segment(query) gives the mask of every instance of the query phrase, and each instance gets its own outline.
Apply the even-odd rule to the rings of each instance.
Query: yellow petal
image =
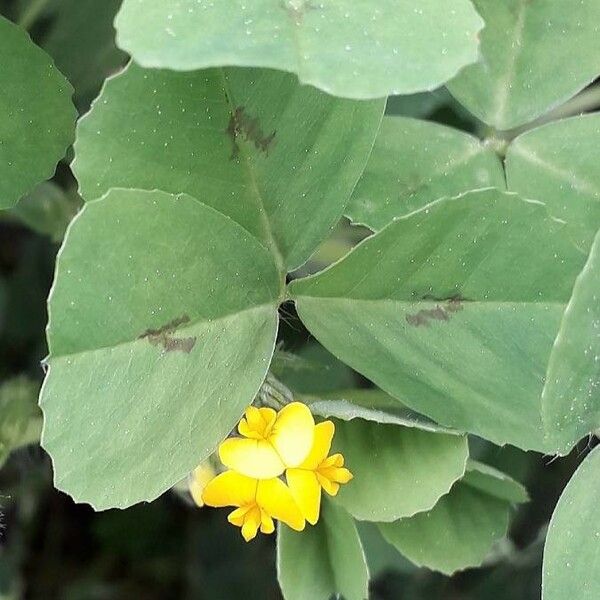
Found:
[[[303,530],[305,525],[305,520],[288,487],[279,479],[276,478],[267,480],[260,480],[257,487],[256,500],[259,506],[271,516],[285,523],[293,529],[299,531]]]
[[[313,443],[310,451],[305,460],[301,463],[300,468],[312,470],[317,469],[322,462],[326,459],[330,449],[335,430],[333,422],[329,421],[325,421],[318,424],[314,427],[314,432]]]
[[[245,418],[241,419],[238,428],[239,433],[245,437],[253,439],[263,439],[267,437],[277,416],[276,411],[270,408],[258,408],[251,406],[245,411]]]
[[[337,495],[340,487],[339,483],[333,481],[317,472],[317,477],[318,481],[321,486],[329,495],[333,496]]]
[[[261,522],[260,531],[265,534],[270,534],[274,532],[275,528],[273,520],[264,510],[261,510]]]
[[[238,508],[231,512],[228,516],[228,521],[235,526],[242,527],[247,513],[251,507],[249,506],[245,506]]]
[[[254,506],[247,513],[243,524],[241,530],[242,535],[245,541],[248,542],[253,539],[257,535],[258,529],[261,524],[261,512],[258,506]]]
[[[278,453],[269,442],[262,440],[239,438],[228,438],[219,446],[219,456],[224,465],[233,470],[246,476],[258,479],[266,479],[276,477],[282,474],[285,467]]]
[[[255,503],[257,484],[256,480],[237,473],[232,471],[228,471],[219,475],[208,483],[203,492],[202,497],[205,504],[215,507],[234,506],[239,507]]]
[[[349,482],[353,477],[352,473],[348,469],[344,468],[332,467],[328,467],[326,468],[319,468],[318,473],[331,481],[344,484]]]
[[[316,473],[312,470],[298,469],[288,469],[286,472],[286,479],[290,490],[297,504],[306,520],[313,525],[316,524],[319,518],[321,497],[321,487],[318,481]]]
[[[308,407],[300,402],[292,402],[284,407],[278,414],[270,435],[269,440],[278,453],[286,467],[298,467],[305,459],[312,448],[315,427],[313,417]]]

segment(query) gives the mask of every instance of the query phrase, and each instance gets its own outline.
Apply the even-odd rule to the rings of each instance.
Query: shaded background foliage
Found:
[[[51,462],[41,449],[31,446],[12,453],[0,471],[0,598],[118,599],[123,598],[280,598],[275,569],[274,537],[262,537],[246,545],[236,530],[227,525],[224,511],[197,510],[178,492],[170,492],[152,504],[98,513],[52,488]],[[373,578],[370,596],[375,599],[526,600],[539,598],[544,531],[561,490],[595,441],[579,447],[569,457],[552,462],[549,458],[511,448],[501,449],[475,437],[470,440],[472,456],[497,467],[526,484],[532,499],[512,515],[509,538],[496,547],[486,566],[447,578],[413,566],[388,547],[370,539],[368,529],[361,530]],[[40,365],[45,353],[46,297],[50,287],[55,256],[66,225],[81,203],[66,158],[50,184],[43,184],[13,210],[0,215],[0,383],[25,374],[34,383],[25,390],[32,404],[43,374]],[[81,114],[86,111],[105,77],[122,67],[126,56],[114,46],[112,20],[121,0],[0,0],[0,13],[28,28],[34,40],[48,51],[75,88],[75,102]],[[367,385],[366,381],[336,360],[310,338],[289,304],[282,308],[281,347],[302,356],[308,368],[291,375],[295,389],[306,393]],[[474,133],[482,133],[483,125],[465,111],[443,88],[428,94],[389,98],[387,112],[429,119]],[[343,222],[302,271],[314,271],[341,255],[365,234]],[[36,232],[29,229],[31,211],[35,211]]]

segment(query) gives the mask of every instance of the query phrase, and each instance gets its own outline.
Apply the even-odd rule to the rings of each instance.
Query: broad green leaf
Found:
[[[75,193],[69,194],[52,182],[43,182],[31,192],[21,199],[15,207],[9,213],[35,231],[43,235],[47,235],[54,241],[59,242],[63,237],[69,222],[73,219],[82,202]]]
[[[505,188],[504,170],[497,155],[476,138],[452,128],[425,121],[399,117],[385,117],[365,170],[356,187],[346,212],[353,222],[363,224],[374,230],[379,230],[397,217],[406,215],[442,197],[454,196],[471,190],[492,187]]]
[[[56,487],[98,508],[127,506],[143,500],[152,500],[177,482],[214,451],[252,401],[265,376],[274,347],[280,281],[271,256],[262,245],[235,222],[188,196],[135,190],[114,190],[98,201],[88,203],[69,228],[58,260],[55,282],[49,301],[49,371],[39,401],[46,417],[42,443],[53,459]]]
[[[316,396],[301,396],[302,401],[310,405],[313,414],[326,418],[335,418],[345,421],[360,419],[385,424],[391,424],[415,428],[436,433],[440,432],[460,435],[459,432],[438,425],[424,417],[401,405],[396,399],[378,389],[352,389],[350,390],[339,390],[326,393],[320,393]]]
[[[508,524],[510,501],[495,494],[486,493],[486,489],[496,490],[518,484],[505,475],[481,465],[471,466],[463,480],[456,483],[448,494],[441,498],[432,510],[392,523],[380,523],[379,527],[386,540],[407,558],[417,565],[440,571],[448,575],[460,570],[480,565],[489,553],[494,543],[506,534]],[[477,474],[476,484],[472,485],[471,476]]]
[[[335,420],[336,433],[334,439],[332,452],[342,452],[346,465],[354,475],[353,480],[341,488],[336,500],[357,519],[372,521],[393,521],[432,508],[441,496],[447,493],[455,481],[463,476],[468,456],[468,445],[465,437],[444,433],[436,433],[418,428],[413,425],[409,427],[389,424],[382,424],[362,419],[348,421]]]
[[[296,532],[283,525],[278,526],[277,557],[278,578],[285,600],[329,600],[340,595],[346,600],[365,600],[368,595],[368,570],[361,544],[353,519],[341,508],[326,500],[322,504],[322,510],[319,522],[314,527],[308,524],[302,532]]]
[[[43,51],[32,43],[26,32],[0,16],[0,53],[2,68],[0,75],[0,209],[12,206],[38,183],[51,177],[59,160],[63,157],[73,138],[75,111],[71,101],[72,88]]]
[[[547,429],[552,435],[553,444],[566,454],[570,448],[570,441],[579,439],[600,427],[600,232],[594,241],[588,261],[575,284],[572,297],[566,309],[549,363],[546,382],[543,392],[543,417]]]
[[[484,23],[468,0],[380,0],[375,4],[368,0],[326,0],[316,3],[305,0],[257,0],[250,3],[239,0],[226,3],[190,0],[125,0],[116,20],[117,44],[131,54],[136,62],[146,67],[191,70],[223,65],[265,67],[294,72],[301,82],[310,84],[333,95],[362,99],[434,89],[455,75],[460,69],[478,59],[478,33]]]
[[[588,249],[600,226],[600,173],[597,168],[600,163],[600,114],[590,114],[551,123],[525,133],[514,140],[509,147],[506,157],[506,175],[509,189],[526,197],[544,201],[552,215],[567,222],[572,235],[581,247]]]
[[[4,463],[11,451],[23,446],[39,441],[41,429],[41,415],[36,403],[38,387],[35,383],[23,377],[19,377],[6,381],[0,385],[0,468]]]
[[[404,557],[390,544],[384,538],[377,524],[365,521],[359,522],[356,525],[361,541],[367,562],[370,577],[373,581],[383,574],[390,571],[394,572],[409,573],[416,570],[416,567]]]
[[[546,442],[541,420],[541,397],[548,361],[576,277],[586,260],[565,234],[564,225],[549,217],[543,205],[495,190],[483,190],[436,202],[394,222],[356,247],[348,256],[318,275],[293,282],[289,288],[303,323],[328,350],[403,403],[442,424],[473,433],[500,444],[510,443],[525,449],[557,450],[557,444]],[[573,444],[578,440],[565,433],[564,444]]]
[[[448,86],[451,93],[474,114],[489,125],[501,130],[513,128],[533,120],[576,94],[600,74],[600,46],[598,42],[600,15],[600,0],[580,0],[566,4],[563,0],[474,0],[475,7],[484,19],[486,26],[481,35],[481,61],[464,69]]]
[[[563,492],[556,507],[549,526],[544,552],[542,596],[544,600],[562,600],[566,599],[595,600],[600,597],[600,580],[597,575],[600,565],[600,504],[598,500],[600,492],[600,448],[596,448],[581,464]]]
[[[73,166],[84,200],[96,198],[112,187],[159,189],[173,193],[188,193],[235,220],[267,245],[285,268],[291,270],[304,262],[340,217],[371,150],[384,107],[384,101],[358,102],[331,97],[312,88],[300,86],[293,76],[276,71],[241,69],[218,69],[190,73],[144,70],[132,64],[123,73],[109,80],[90,113],[80,121],[75,147],[76,159]]]

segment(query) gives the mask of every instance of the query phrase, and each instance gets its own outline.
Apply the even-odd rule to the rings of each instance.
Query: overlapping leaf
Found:
[[[600,173],[597,167],[600,162],[600,115],[592,114],[550,123],[521,135],[510,144],[506,157],[506,175],[509,189],[527,197],[543,201],[552,215],[567,222],[570,233],[582,248],[588,249],[600,226]]]
[[[497,129],[505,130],[527,123],[570,98],[600,75],[600,46],[598,42],[600,15],[600,0],[579,0],[567,5],[561,0],[474,0],[474,5],[487,24],[481,35],[481,61],[464,69],[448,86],[452,94],[476,116]]]
[[[132,55],[135,61],[144,66],[182,70],[190,70],[225,65],[266,67],[294,72],[300,80],[338,96],[365,99],[432,89],[448,80],[464,66],[478,59],[478,33],[484,23],[468,0],[379,0],[376,4],[366,0],[324,0],[318,3],[307,0],[261,0],[253,2],[236,1],[225,3],[190,0],[164,0],[158,3],[151,0],[126,0],[116,20],[118,44]]]
[[[511,502],[523,502],[528,498],[522,486],[505,475],[478,463],[471,463],[465,476],[430,511],[391,523],[380,524],[379,528],[389,543],[418,566],[425,566],[449,575],[457,571],[480,565],[489,553],[493,543],[503,537],[506,533]]]
[[[276,71],[241,69],[218,69],[188,73],[145,70],[131,64],[123,73],[109,80],[89,115],[81,121],[78,130],[74,168],[83,197],[88,200],[98,197],[113,187],[130,187],[188,193],[237,221],[271,249],[283,270],[296,267],[303,263],[342,214],[352,190],[363,169],[374,140],[384,107],[384,101],[359,102],[330,97],[312,88],[299,86],[294,76]]]
[[[562,600],[566,598],[577,598],[577,600],[596,600],[600,595],[600,581],[597,576],[600,560],[599,546],[600,532],[600,505],[597,500],[600,489],[600,449],[596,448],[582,463],[563,492],[550,522],[544,552],[542,596],[544,600]]]
[[[451,128],[425,121],[400,117],[385,117],[365,170],[354,192],[346,212],[353,222],[366,225],[374,230],[379,230],[390,222],[393,218],[406,215],[440,198],[453,196],[475,189],[491,187],[504,188],[505,182],[502,164],[495,153],[474,137]]]
[[[328,501],[324,501],[322,509],[322,515],[316,526],[308,526],[302,533],[295,532],[283,525],[279,527],[277,557],[278,577],[285,600],[328,600],[339,595],[348,600],[364,600],[368,594],[368,571],[359,536],[352,518],[342,509]]]
[[[174,196],[161,192],[115,190],[86,206],[69,229],[58,260],[56,278],[49,302],[49,371],[40,398],[45,420],[42,444],[53,458],[56,486],[100,509],[153,499],[181,479],[210,454],[233,427],[245,407],[252,401],[267,371],[274,347],[281,282],[271,255],[254,237],[231,219],[188,196]]]
[[[542,395],[548,362],[576,278],[587,258],[566,236],[563,225],[550,218],[543,206],[497,190],[485,190],[434,203],[420,211],[393,222],[326,271],[292,284],[291,289],[301,318],[318,340],[336,355],[406,405],[433,418],[439,423],[475,433],[500,444],[510,443],[526,449],[561,452],[578,440],[571,430],[545,431],[542,422]]]
[[[2,69],[0,73],[0,209],[10,207],[37,184],[53,175],[56,165],[65,153],[72,140],[75,117],[75,110],[71,101],[72,88],[43,51],[32,43],[25,32],[0,16],[0,55],[2,59]]]

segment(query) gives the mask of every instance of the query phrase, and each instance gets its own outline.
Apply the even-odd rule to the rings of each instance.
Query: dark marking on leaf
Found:
[[[231,139],[232,143],[232,149],[231,160],[236,159],[239,155],[240,150],[238,140],[242,135],[244,140],[253,143],[256,149],[268,156],[269,150],[275,142],[276,130],[267,135],[263,131],[258,118],[252,117],[246,113],[245,107],[241,106],[236,108],[230,118],[226,132]]]
[[[184,315],[171,321],[158,329],[148,329],[140,335],[138,339],[148,339],[149,343],[155,346],[161,346],[165,352],[181,351],[189,354],[195,346],[197,339],[196,337],[178,338],[173,337],[174,332],[182,325],[187,323],[191,320],[188,315]]]
[[[458,312],[463,310],[463,304],[465,300],[460,294],[456,294],[445,298],[439,298],[429,295],[422,296],[422,300],[428,300],[438,302],[434,308],[430,309],[423,309],[413,314],[406,315],[406,320],[409,325],[416,327],[423,326],[428,328],[432,321],[449,321],[454,313]]]

